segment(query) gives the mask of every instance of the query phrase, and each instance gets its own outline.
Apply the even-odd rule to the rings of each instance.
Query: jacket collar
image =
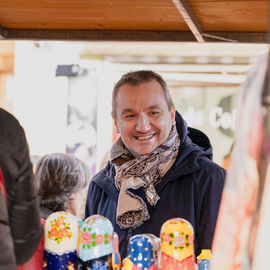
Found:
[[[160,184],[162,187],[168,181],[176,179],[183,175],[185,175],[196,171],[200,169],[200,166],[198,161],[202,158],[212,159],[212,149],[209,138],[202,132],[194,128],[189,128],[184,120],[180,114],[176,111],[176,126],[180,137],[181,143],[177,157],[175,162],[171,168],[166,174]]]

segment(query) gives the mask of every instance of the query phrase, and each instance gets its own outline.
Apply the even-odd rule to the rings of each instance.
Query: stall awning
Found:
[[[50,40],[77,40],[100,41],[196,41],[200,42],[213,41],[260,43],[267,42],[267,18],[268,0],[142,0],[0,0],[0,38],[5,39]]]

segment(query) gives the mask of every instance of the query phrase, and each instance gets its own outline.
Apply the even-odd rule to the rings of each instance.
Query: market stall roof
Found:
[[[123,0],[0,0],[0,38],[5,39],[48,40],[77,40],[100,41],[196,41],[200,42],[213,41],[260,43],[267,42],[267,20],[268,0]]]

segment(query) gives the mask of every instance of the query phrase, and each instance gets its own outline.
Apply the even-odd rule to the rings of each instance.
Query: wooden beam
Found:
[[[203,35],[202,37],[203,28],[200,23],[198,19],[194,13],[192,9],[187,0],[172,0],[178,11],[183,18],[198,42],[203,42],[205,41]]]
[[[4,29],[2,32],[4,39],[21,40],[55,40],[86,41],[173,41],[188,41],[192,42],[196,40],[191,32],[173,31],[149,31],[111,30],[58,30],[52,29],[48,30],[38,29]]]
[[[191,32],[179,31],[132,31],[124,30],[126,31],[118,30],[119,31],[111,30],[61,30],[63,29],[55,30],[23,29],[8,29],[2,28],[0,31],[0,36],[5,40],[55,40],[78,41],[132,41],[167,42],[195,42],[196,40],[194,36]],[[225,42],[252,43],[268,43],[268,34],[265,32],[203,32],[202,34],[206,42]]]
[[[1,26],[0,27],[0,40],[5,39],[4,34],[5,29]]]
[[[267,44],[268,42],[268,33],[266,32],[205,32],[201,34],[204,36],[206,42],[228,42],[228,41],[236,43],[263,43]]]

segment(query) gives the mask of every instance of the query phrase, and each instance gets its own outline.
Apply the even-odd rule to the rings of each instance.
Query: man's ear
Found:
[[[120,133],[118,127],[116,118],[112,115],[113,122],[115,127],[116,133]]]
[[[171,122],[174,126],[175,122],[175,107],[174,105],[171,109],[170,114],[171,112]]]

